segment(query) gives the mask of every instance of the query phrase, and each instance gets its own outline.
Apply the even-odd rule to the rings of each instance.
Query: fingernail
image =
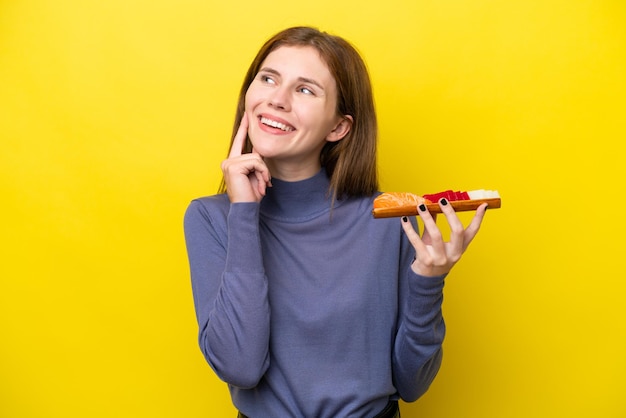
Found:
[[[441,200],[441,204],[444,206],[446,206],[448,203],[447,199],[443,198]]]
[[[424,204],[420,204],[418,208],[419,208],[420,211],[425,212],[426,210],[426,206]]]
[[[402,221],[406,223],[407,221],[408,223],[408,219],[405,215],[403,218],[402,216]]]

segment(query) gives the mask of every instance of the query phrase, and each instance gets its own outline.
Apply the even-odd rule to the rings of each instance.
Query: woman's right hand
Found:
[[[233,141],[231,150],[227,159],[222,162],[221,166],[228,196],[231,203],[240,202],[259,202],[265,195],[267,186],[271,187],[271,178],[268,167],[263,160],[260,154],[256,153],[253,148],[252,153],[242,154],[248,130],[249,123],[247,115],[244,113],[238,130]]]

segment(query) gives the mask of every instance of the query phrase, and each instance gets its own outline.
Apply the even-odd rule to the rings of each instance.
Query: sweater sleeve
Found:
[[[411,402],[415,401],[427,391],[438,372],[442,361],[442,345],[445,334],[445,326],[442,314],[443,291],[445,275],[437,277],[423,277],[414,273],[410,267],[415,252],[411,250],[403,253],[402,265],[406,266],[404,271],[405,277],[401,280],[400,291],[399,321],[394,348],[392,363],[393,368],[394,382],[400,396],[404,401]],[[405,241],[403,247],[407,247]]]
[[[189,205],[184,217],[184,230],[191,275],[193,295],[199,330],[199,345],[207,361],[221,379],[234,386],[248,388],[255,387],[269,366],[269,308],[267,279],[264,272],[259,233],[259,205],[255,203],[230,203],[226,219],[218,207],[211,211],[202,201],[196,200]]]

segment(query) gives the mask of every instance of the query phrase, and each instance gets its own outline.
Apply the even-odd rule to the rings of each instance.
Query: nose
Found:
[[[268,106],[269,106],[278,110],[288,111],[290,108],[290,98],[288,89],[281,86],[275,88],[269,98]]]

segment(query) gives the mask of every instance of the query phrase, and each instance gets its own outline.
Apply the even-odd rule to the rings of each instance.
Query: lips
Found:
[[[266,116],[268,115],[261,115],[259,118],[261,124],[280,130],[284,132],[291,132],[295,130],[295,127],[294,127],[285,121],[277,118]]]

